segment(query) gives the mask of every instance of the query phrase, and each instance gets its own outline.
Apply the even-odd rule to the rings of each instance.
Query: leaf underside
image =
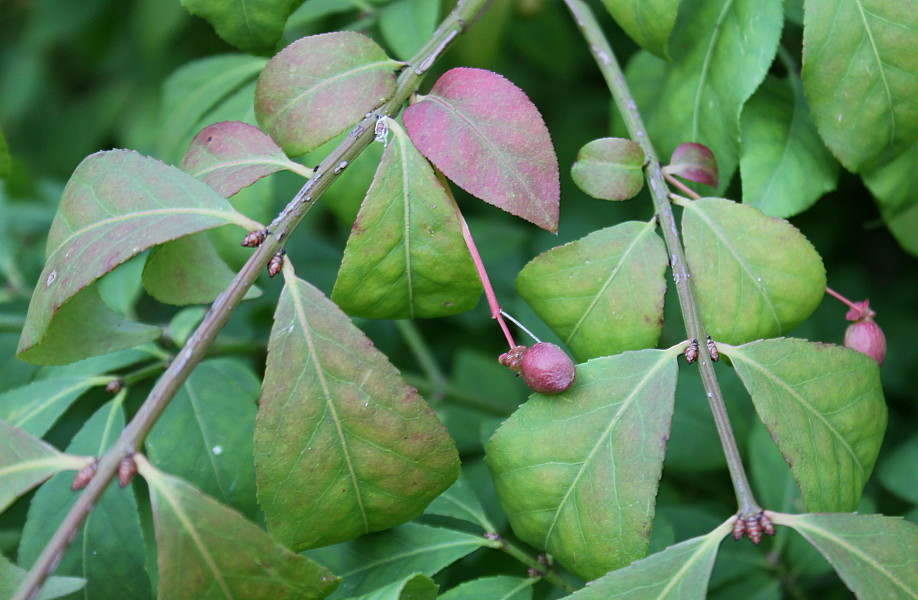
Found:
[[[643,188],[645,155],[641,147],[633,141],[619,138],[601,138],[590,142],[581,148],[573,165],[571,174],[574,181],[582,190],[594,198],[610,200],[626,200],[635,196]]]

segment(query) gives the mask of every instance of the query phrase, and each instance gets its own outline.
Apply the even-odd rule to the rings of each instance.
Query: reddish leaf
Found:
[[[230,197],[261,178],[284,169],[290,170],[308,178],[312,174],[309,170],[287,158],[282,149],[266,134],[254,126],[241,122],[223,122],[210,125],[196,135],[182,161],[181,168],[210,186],[225,197]]]
[[[683,143],[674,150],[668,166],[663,168],[666,173],[679,176],[687,180],[713,187],[718,187],[718,168],[715,156],[709,148],[701,144],[695,143]]]
[[[480,69],[456,68],[445,73],[436,83],[430,93],[405,111],[403,119],[410,137],[418,149],[448,177],[468,192],[483,200],[552,232],[557,231],[560,193],[558,164],[548,131],[538,110],[521,90],[498,74]]]

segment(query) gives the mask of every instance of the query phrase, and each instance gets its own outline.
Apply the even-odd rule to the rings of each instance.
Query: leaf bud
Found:
[[[562,392],[568,389],[574,381],[576,374],[575,365],[568,355],[559,347],[550,343],[540,342],[523,351],[519,366],[521,376],[529,388],[536,392],[547,394],[554,394]]]

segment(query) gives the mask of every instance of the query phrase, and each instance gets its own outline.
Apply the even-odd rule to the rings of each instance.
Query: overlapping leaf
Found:
[[[43,436],[75,400],[93,386],[103,385],[112,379],[109,377],[86,376],[62,377],[35,381],[24,386],[0,394],[0,419],[35,436]]]
[[[686,254],[694,289],[703,321],[709,333],[717,342],[742,343],[761,338],[782,335],[806,319],[815,309],[823,297],[826,283],[825,272],[821,258],[807,239],[787,221],[767,216],[752,207],[717,198],[705,198],[695,201],[679,202],[685,209],[682,220]]]
[[[487,452],[487,461],[501,502],[515,534],[522,540],[555,556],[565,567],[586,579],[593,579],[643,556],[646,552],[666,440],[672,415],[677,369],[674,350],[645,350],[596,359],[577,366],[577,379],[568,391],[550,397],[536,394],[496,431]]]
[[[396,0],[380,8],[378,15],[380,32],[396,57],[402,60],[408,61],[416,54],[431,37],[436,28],[439,16],[440,7],[439,3],[426,0]]]
[[[659,57],[665,59],[669,58],[667,44],[675,24],[680,2],[676,0],[652,0],[641,2],[623,2],[615,0],[603,0],[604,5],[615,20],[636,43],[645,49]]]
[[[416,390],[404,383],[397,371],[340,309],[310,284],[296,278],[288,264],[284,271],[286,283],[277,306],[255,432],[255,452],[259,499],[272,535],[298,550],[343,541],[365,533],[390,528],[420,514],[429,502],[453,483],[459,472],[458,456],[452,439]]]
[[[288,15],[301,3],[296,0],[182,0],[182,5],[192,14],[203,18],[210,22],[220,37],[230,44],[246,52],[257,54],[263,54],[273,51],[284,29]]]
[[[117,150],[90,155],[77,167],[64,191],[60,207],[48,235],[46,264],[33,295],[19,347],[19,354],[23,359],[59,363],[136,344],[151,339],[148,328],[142,328],[120,346],[93,333],[73,324],[65,331],[71,338],[44,340],[62,307],[83,290],[85,296],[81,305],[72,309],[85,319],[111,321],[98,308],[99,302],[86,294],[86,288],[97,279],[133,256],[152,246],[192,233],[231,223],[255,229],[257,225],[233,209],[225,199],[201,182],[156,160],[128,151]],[[54,346],[67,342],[69,348],[58,349]]]
[[[258,79],[255,108],[259,124],[289,155],[299,155],[322,144],[361,119],[368,112],[384,103],[396,89],[394,71],[400,64],[387,58],[383,50],[370,39],[356,32],[333,32],[303,38],[289,45],[268,62]]]
[[[661,156],[668,156],[682,142],[698,142],[710,148],[718,160],[721,185],[725,187],[736,168],[739,145],[739,120],[743,105],[759,85],[767,72],[777,49],[783,17],[781,0],[682,0],[679,9],[679,18],[673,31],[669,47],[680,49],[668,63],[645,52],[637,53],[627,67],[627,75],[634,97],[647,125],[649,136]]]
[[[914,235],[918,228],[918,197],[913,193],[915,172],[918,172],[918,141],[912,147],[888,164],[864,175],[864,182],[876,198],[884,221],[903,249],[918,257],[918,236]]]
[[[731,522],[727,521],[708,534],[687,540],[593,581],[589,586],[567,597],[571,600],[704,600],[707,596],[708,583],[719,545],[731,528]]]
[[[687,180],[711,187],[717,187],[719,182],[719,170],[716,158],[710,149],[702,144],[691,142],[686,142],[676,147],[672,154],[668,165],[663,168],[664,173],[681,177]]]
[[[918,43],[918,12],[912,4],[891,0],[861,0],[857,2],[834,0],[806,0],[805,5],[802,76],[804,89],[817,127],[825,142],[846,168],[855,172],[876,167],[893,159],[915,142],[918,132],[918,111],[914,100],[918,95],[918,54],[914,51]]]
[[[465,582],[449,590],[440,596],[440,600],[530,600],[532,596],[532,586],[535,580],[502,575],[490,577],[485,577]]]
[[[773,523],[792,527],[818,549],[833,566],[847,586],[861,599],[881,598],[891,600],[918,598],[918,526],[900,518],[877,515],[837,514],[813,514],[793,515],[776,513],[771,516]]]
[[[37,600],[50,600],[61,597],[72,597],[72,594],[80,590],[86,584],[83,579],[71,577],[50,577],[43,585]],[[4,556],[0,555],[0,599],[12,598],[17,589],[27,576],[27,571],[16,566],[7,560]]]
[[[481,286],[472,260],[462,236],[459,213],[454,200],[443,188],[428,164],[401,129],[393,122],[394,139],[386,149],[350,234],[332,298],[349,315],[371,318],[426,318],[450,315],[470,309],[476,304],[481,294]]]
[[[354,600],[436,600],[439,587],[431,578],[421,574],[413,574],[403,579],[358,597]]]
[[[479,526],[486,531],[496,531],[490,523],[478,498],[464,476],[460,476],[452,486],[436,498],[425,510],[425,514],[444,516],[465,521]]]
[[[740,162],[743,190],[743,202],[758,208],[768,215],[785,218],[795,215],[810,207],[821,195],[834,189],[838,175],[838,164],[825,148],[812,121],[799,77],[791,73],[785,83],[769,77],[747,104],[744,110],[741,123],[742,147]]]
[[[440,77],[428,94],[405,110],[403,119],[410,138],[421,152],[450,179],[472,195],[552,232],[558,229],[560,186],[557,160],[549,133],[538,110],[524,92],[498,74],[480,69],[454,68]]]
[[[721,345],[721,352],[729,356],[752,397],[756,409],[791,468],[808,510],[815,512],[842,512],[857,509],[864,486],[873,468],[885,431],[887,415],[877,364],[872,359],[850,349],[795,339],[760,340],[740,347]]]
[[[553,249],[535,258],[522,269],[517,278],[517,287],[521,295],[570,348],[576,357],[581,360],[654,346],[661,332],[667,258],[663,242],[655,233],[654,223],[625,222],[616,226],[596,231],[581,239]]]
[[[206,496],[186,482],[158,471],[142,457],[138,457],[138,470],[149,485],[157,541],[159,573],[159,597],[209,599],[244,598],[254,600],[316,600],[327,597],[338,584],[337,578],[324,567],[279,545],[259,528],[236,512]]]
[[[581,148],[572,169],[572,178],[583,191],[596,198],[610,200],[626,200],[635,196],[643,186],[643,167],[645,159],[644,153],[640,146],[631,140],[619,138],[601,138],[590,142]]]

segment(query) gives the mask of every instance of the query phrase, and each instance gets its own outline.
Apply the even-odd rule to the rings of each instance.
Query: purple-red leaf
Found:
[[[288,159],[281,148],[266,134],[256,127],[242,122],[223,122],[210,125],[196,135],[182,161],[181,168],[210,186],[225,197],[230,197],[261,178],[284,169],[290,170],[308,178],[311,174],[310,170]]]
[[[558,164],[549,133],[539,112],[523,91],[498,74],[481,69],[457,68],[446,72],[436,83],[429,94],[405,110],[403,119],[410,138],[419,150],[449,178],[472,195],[555,233],[558,225],[560,190]]]
[[[670,160],[670,164],[663,169],[666,173],[678,176],[691,181],[713,187],[717,187],[719,179],[717,161],[712,151],[704,145],[696,143],[683,143],[674,150]]]

